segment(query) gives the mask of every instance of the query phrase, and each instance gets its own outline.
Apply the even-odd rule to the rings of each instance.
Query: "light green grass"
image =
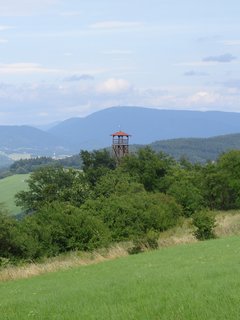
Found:
[[[178,246],[110,261],[98,264],[40,276],[29,279],[0,283],[0,311],[1,319],[8,320],[42,319],[73,320],[77,319],[98,320],[118,319],[167,320],[234,320],[239,319],[240,311],[239,299],[240,295],[240,237],[234,237],[209,241],[193,244]]]
[[[18,174],[20,175],[16,175],[5,178],[0,180],[0,203],[3,203],[6,209],[13,215],[18,213],[21,212],[21,208],[17,207],[16,207],[14,199],[15,194],[20,191],[22,190],[26,190],[27,188],[26,180],[29,176],[29,174]]]

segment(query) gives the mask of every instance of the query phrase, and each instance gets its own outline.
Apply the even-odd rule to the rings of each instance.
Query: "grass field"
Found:
[[[234,320],[239,319],[240,311],[240,237],[232,237],[222,239],[172,247],[83,267],[44,275],[27,279],[0,283],[0,310],[1,320],[44,319],[73,320],[77,319],[98,320],[104,319],[181,320],[215,320]]]
[[[21,174],[17,175],[16,175],[5,178],[0,180],[0,203],[3,203],[5,207],[9,210],[10,214],[16,214],[20,212],[21,208],[15,206],[14,197],[17,192],[23,190],[27,189],[26,180],[29,176],[29,174]]]

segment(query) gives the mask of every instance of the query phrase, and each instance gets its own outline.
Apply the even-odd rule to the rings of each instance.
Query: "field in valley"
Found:
[[[21,212],[21,208],[17,207],[16,207],[14,199],[15,194],[20,191],[22,190],[26,190],[27,187],[26,180],[29,176],[29,174],[17,174],[19,175],[14,175],[0,180],[0,203],[3,203],[5,207],[10,213],[14,215],[20,212]]]
[[[177,320],[238,319],[240,311],[239,299],[240,293],[240,237],[235,236],[221,239],[182,245],[117,259],[93,265],[85,266],[43,275],[32,278],[0,283],[0,313],[2,318],[7,320],[38,319],[62,319],[66,320],[83,319],[140,319],[145,320],[150,319]]]

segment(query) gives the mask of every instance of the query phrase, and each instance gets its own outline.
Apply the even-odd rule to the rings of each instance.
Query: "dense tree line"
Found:
[[[0,214],[0,257],[11,259],[35,259],[45,256],[50,256],[71,250],[91,250],[98,247],[107,246],[111,242],[144,239],[176,225],[181,217],[194,217],[195,222],[201,229],[196,235],[201,231],[204,237],[208,237],[211,233],[207,228],[209,224],[214,225],[213,219],[207,214],[203,214],[203,209],[215,209],[224,210],[240,208],[240,151],[231,151],[220,156],[216,162],[202,165],[198,164],[192,164],[185,159],[178,162],[164,153],[157,153],[149,148],[144,148],[124,158],[118,166],[107,150],[90,152],[82,151],[83,170],[53,166],[43,167],[33,172],[28,180],[29,190],[17,193],[16,198],[16,203],[24,209],[26,214],[20,221],[16,221],[5,213]]]
[[[43,156],[29,159],[23,159],[13,162],[8,168],[4,168],[0,169],[0,179],[4,178],[11,175],[18,174],[25,174],[33,172],[41,168],[49,166],[62,166],[66,168],[75,168],[80,169],[82,166],[82,160],[80,155],[78,154],[61,159],[57,159],[57,160],[50,157]]]

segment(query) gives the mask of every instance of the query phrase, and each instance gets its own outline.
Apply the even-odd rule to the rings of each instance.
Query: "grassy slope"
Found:
[[[5,178],[1,180],[0,181],[0,203],[4,203],[4,204],[11,214],[16,214],[20,212],[22,210],[18,207],[16,207],[14,200],[14,196],[18,191],[25,190],[27,187],[25,180],[30,176],[27,174],[23,174],[19,175],[16,175]]]
[[[6,320],[15,319],[19,320],[32,318],[37,319],[54,319],[63,320],[85,319],[89,320],[94,319],[144,319],[182,320],[191,319],[195,320],[210,319],[238,319],[240,311],[239,301],[240,291],[240,237],[234,237],[187,245],[183,245],[128,257],[93,265],[22,280],[0,283],[0,317]]]

